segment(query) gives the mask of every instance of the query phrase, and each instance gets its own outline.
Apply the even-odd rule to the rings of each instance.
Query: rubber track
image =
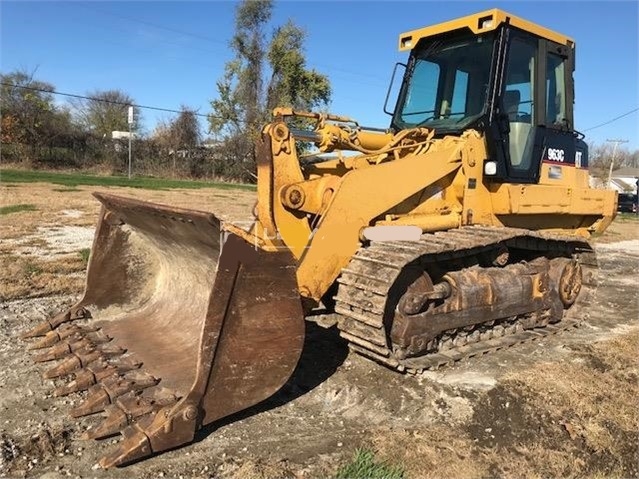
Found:
[[[586,317],[596,289],[597,264],[595,254],[587,241],[571,236],[538,232],[514,228],[469,226],[453,230],[423,235],[419,242],[376,242],[360,249],[340,275],[335,310],[339,314],[338,326],[342,337],[349,341],[349,349],[397,370],[415,373],[451,365],[458,361],[543,338],[578,326]],[[450,262],[461,268],[475,263],[476,256],[490,251],[500,245],[537,252],[542,254],[550,252],[576,256],[582,268],[583,284],[577,302],[565,311],[562,321],[550,325],[421,356],[402,359],[393,356],[383,321],[383,315],[388,293],[404,266],[418,260],[420,264]]]

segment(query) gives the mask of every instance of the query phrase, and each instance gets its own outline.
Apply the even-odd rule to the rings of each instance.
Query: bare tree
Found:
[[[199,146],[201,139],[201,135],[199,122],[195,111],[182,105],[181,111],[175,119],[171,121],[160,121],[157,126],[153,134],[153,139],[163,147],[169,150],[189,150]]]
[[[199,145],[201,138],[200,128],[196,112],[182,105],[181,111],[177,118],[169,125],[171,137],[173,138],[175,147],[179,149],[191,149]]]
[[[610,168],[611,163],[613,163],[613,171],[620,168],[627,167],[639,168],[639,150],[631,151],[629,149],[619,146],[615,149],[613,143],[608,142],[601,144],[589,144],[589,154],[590,158],[589,162],[591,174],[597,177],[603,178],[607,176]]]
[[[172,170],[174,175],[176,175],[178,158],[185,160],[190,159],[195,155],[194,149],[200,144],[201,138],[200,125],[195,111],[185,106],[181,106],[181,111],[177,117],[171,121],[162,121],[158,123],[153,134],[152,139],[158,146],[162,153],[172,158]],[[184,165],[190,161],[184,161]]]
[[[121,90],[92,91],[85,95],[91,99],[74,99],[71,102],[75,110],[75,118],[83,127],[98,136],[106,137],[110,137],[113,131],[128,131],[128,108],[135,103],[131,96]],[[139,132],[141,129],[141,115],[138,107],[134,107],[134,122],[130,129],[134,132]]]

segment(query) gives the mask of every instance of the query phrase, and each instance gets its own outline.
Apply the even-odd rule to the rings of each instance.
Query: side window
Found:
[[[549,125],[564,123],[566,112],[566,101],[564,59],[556,54],[550,53],[547,56],[546,79],[546,116],[545,123]]]
[[[411,84],[408,90],[408,96],[405,101],[405,105],[402,112],[401,118],[403,122],[417,124],[427,120],[435,115],[437,92],[437,87],[439,84],[440,68],[437,63],[424,60],[417,60],[414,69]]]

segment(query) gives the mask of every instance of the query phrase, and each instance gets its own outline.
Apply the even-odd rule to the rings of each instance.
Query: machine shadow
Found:
[[[306,321],[306,334],[302,353],[299,361],[290,379],[271,397],[249,408],[215,422],[200,429],[196,434],[193,442],[199,442],[219,428],[255,415],[284,405],[302,396],[315,388],[332,376],[348,355],[348,349],[347,342],[339,336],[339,332],[336,326],[324,328],[311,321]]]

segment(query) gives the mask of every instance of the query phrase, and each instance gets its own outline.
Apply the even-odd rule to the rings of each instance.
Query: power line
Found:
[[[110,12],[85,5],[80,5],[84,8],[99,13],[122,19],[127,21],[140,23],[151,27],[195,38],[226,46],[228,46],[229,42],[213,38],[196,33],[188,32],[170,27],[157,24],[144,20]]]
[[[187,36],[217,44],[222,45],[229,48],[230,42],[190,32],[132,17],[96,8],[92,6],[81,5],[82,8],[106,15],[132,22],[175,33],[180,35]],[[387,79],[377,75],[373,75],[352,70],[336,67],[332,65],[313,62],[315,65],[332,72],[340,72],[349,75],[372,79],[376,79],[385,83]],[[213,51],[197,47],[187,47],[193,48],[218,55],[220,53]],[[158,41],[178,46],[180,45],[160,38]],[[102,26],[102,28],[106,28],[118,31],[123,31],[109,26]],[[373,86],[386,86],[386,83],[375,84],[367,83]],[[355,81],[351,81],[353,84]],[[361,82],[356,83],[361,84]]]
[[[138,104],[104,99],[92,97],[82,95],[49,90],[27,86],[11,84],[11,83],[0,82],[0,85],[15,88],[46,93],[68,97],[94,101],[125,106],[130,106],[145,109],[182,114],[183,110],[179,110]],[[202,114],[192,110],[187,110],[200,117],[210,118],[225,119],[222,117],[210,114]]]
[[[184,110],[178,110],[160,107],[150,106],[104,99],[75,94],[20,85],[16,85],[11,83],[0,82],[0,85],[15,88],[52,94],[62,96],[87,100],[119,105],[126,106],[131,106],[144,109],[167,112],[180,114],[184,112]],[[611,123],[629,115],[639,110],[639,107],[627,112],[601,124],[594,126],[582,131],[588,131]],[[199,117],[207,118],[226,119],[217,115],[209,114],[202,114],[192,110],[187,110]]]
[[[184,50],[196,50],[214,55],[220,55],[220,49],[216,50],[207,49],[197,45],[186,45],[168,40],[167,40],[164,35],[160,38],[145,38],[146,41],[160,42],[165,44],[179,47]],[[127,35],[140,37],[140,33],[124,28],[117,28],[110,23],[108,24],[100,24],[96,22],[92,22],[92,26],[85,21],[83,21],[83,26],[92,28],[95,27],[105,30],[116,31]],[[196,34],[190,34],[186,32],[178,31],[165,27],[155,25],[154,28],[162,29],[178,33],[183,36],[191,36],[200,39],[200,36]],[[85,5],[79,5],[83,8],[97,12],[102,14],[101,10],[92,8]],[[117,14],[112,14],[104,11],[103,13],[120,18],[128,18]],[[150,23],[139,20],[129,19],[131,21],[138,21],[146,25]],[[219,48],[223,48],[222,41],[215,41],[215,42],[220,44]],[[126,46],[130,46],[133,42],[128,42]],[[135,47],[140,47],[136,43]],[[210,39],[213,43],[214,40]]]
[[[614,118],[610,120],[595,126],[583,130],[584,132],[587,131],[592,130],[611,123],[629,115],[639,110],[639,107],[637,107],[632,110]]]

